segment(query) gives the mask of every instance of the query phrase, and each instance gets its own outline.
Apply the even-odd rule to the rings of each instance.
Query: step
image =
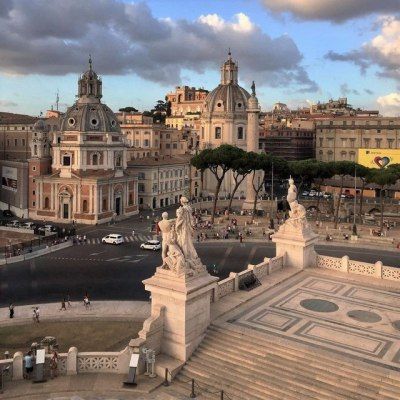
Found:
[[[303,360],[288,359],[280,354],[275,354],[264,348],[251,348],[242,341],[239,343],[233,343],[224,336],[212,336],[210,331],[198,348],[207,351],[207,347],[211,347],[211,351],[218,352],[222,357],[227,356],[251,366],[252,364],[248,359],[242,361],[238,351],[234,350],[240,347],[241,354],[245,349],[260,364],[268,363],[274,365],[274,367],[283,371],[282,373],[292,371],[295,373],[300,373],[305,377],[314,381],[317,379],[316,383],[321,382],[322,384],[335,385],[339,383],[345,388],[352,390],[365,390],[366,395],[372,391],[375,395],[382,385],[381,381],[377,381],[374,388],[369,382],[366,388],[360,388],[361,382],[366,381],[365,379],[357,380],[347,373],[339,374],[337,369],[328,371],[320,368],[319,364],[315,365],[307,360]],[[388,388],[386,395],[394,399],[398,399],[400,391],[398,387],[396,393],[392,393]]]
[[[345,400],[354,398],[358,399],[359,395],[354,395],[354,393],[360,394],[362,392],[365,400],[370,399],[375,400],[379,388],[370,389],[362,388],[359,383],[352,385],[337,380],[331,379],[331,382],[327,382],[321,379],[319,375],[315,375],[312,370],[308,369],[306,374],[300,372],[304,371],[296,371],[296,366],[291,366],[284,368],[279,361],[267,363],[260,361],[258,364],[249,362],[244,359],[241,360],[239,356],[232,356],[232,351],[207,347],[206,343],[202,344],[195,356],[201,357],[206,355],[211,358],[221,357],[226,362],[235,365],[241,364],[247,371],[254,371],[252,376],[258,376],[270,379],[279,380],[282,384],[289,383],[298,386],[303,390],[309,390],[318,392],[318,399],[323,399],[325,395],[329,398],[334,394],[339,398]]]
[[[210,376],[203,371],[196,368],[189,363],[184,368],[179,376],[194,378],[200,385],[201,387],[205,386],[211,391],[215,392],[221,390],[231,393],[242,400],[282,400],[283,397],[286,400],[295,400],[297,399],[290,396],[283,396],[281,390],[279,393],[272,391],[261,393],[252,391],[248,385],[242,385],[239,383],[232,380],[225,376],[221,379],[214,376]],[[297,400],[303,400],[300,396]]]
[[[281,356],[286,355],[291,359],[297,362],[307,358],[307,366],[312,361],[316,362],[317,366],[324,367],[328,366],[328,371],[331,371],[332,360],[341,363],[341,371],[365,378],[366,376],[370,379],[400,387],[400,372],[392,370],[386,370],[382,367],[368,364],[357,360],[346,358],[346,355],[329,354],[329,350],[318,351],[318,354],[314,354],[315,350],[312,346],[298,346],[290,342],[290,339],[284,339],[284,344],[278,343],[274,337],[269,337],[265,335],[260,336],[248,331],[244,334],[235,330],[230,326],[226,328],[214,324],[209,327],[208,333],[215,332],[219,335],[224,334],[233,342],[242,344],[246,343],[253,344],[255,340],[256,343],[263,346],[270,353],[275,353]]]

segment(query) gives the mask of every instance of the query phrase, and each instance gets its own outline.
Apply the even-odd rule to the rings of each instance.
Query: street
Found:
[[[0,306],[7,306],[11,301],[15,304],[32,304],[44,302],[60,302],[68,293],[73,301],[82,300],[86,292],[92,301],[101,300],[143,300],[149,298],[141,280],[151,277],[161,263],[160,252],[140,250],[141,238],[151,237],[150,232],[124,236],[130,240],[119,246],[100,244],[100,238],[106,234],[101,227],[101,233],[94,230],[88,234],[88,242],[96,244],[81,244],[50,254],[18,263],[0,266]],[[264,257],[274,257],[276,246],[272,243],[246,243],[226,242],[222,241],[195,243],[199,256],[209,269],[214,263],[218,269],[218,276],[223,279],[228,276],[230,271],[239,272],[246,268],[249,263],[254,264],[261,262]],[[347,254],[351,259],[368,262],[382,261],[385,265],[399,267],[399,255],[394,252],[364,248],[335,247],[320,245],[315,248],[321,254],[339,257]],[[123,231],[118,227],[118,233]]]

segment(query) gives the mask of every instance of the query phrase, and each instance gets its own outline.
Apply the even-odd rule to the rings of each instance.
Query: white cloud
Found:
[[[395,92],[382,96],[378,97],[376,101],[380,107],[380,109],[383,115],[399,115],[400,113],[400,93]]]
[[[347,20],[375,13],[380,14],[387,12],[398,12],[400,8],[400,0],[262,0],[262,2],[267,9],[275,13],[289,13],[298,19],[309,20],[325,20],[337,23],[343,22]]]
[[[266,84],[271,86],[286,85],[302,91],[315,91],[318,87],[310,78],[302,63],[302,55],[293,39],[287,35],[272,37],[265,33],[243,13],[235,14],[231,20],[226,20],[217,14],[203,15],[193,21],[182,19],[156,18],[146,2],[126,3],[119,0],[36,0],[19,0],[0,15],[0,73],[62,75],[70,73],[80,73],[85,66],[88,54],[92,54],[96,71],[101,74],[136,74],[144,79],[169,85],[181,83],[183,69],[202,74],[207,69],[217,70],[227,55],[227,49],[231,46],[233,57],[241,63],[240,77],[249,83],[254,79],[260,85]]]
[[[362,49],[357,49],[341,54],[330,51],[325,57],[334,61],[344,61],[351,62],[359,66],[364,71],[374,64],[380,66],[380,71],[378,71],[378,76],[387,77],[400,80],[400,19],[395,17],[382,17],[377,20],[380,26],[380,33],[373,38],[368,42],[363,44]]]
[[[18,106],[18,104],[12,101],[4,100],[0,100],[0,107],[14,107]]]

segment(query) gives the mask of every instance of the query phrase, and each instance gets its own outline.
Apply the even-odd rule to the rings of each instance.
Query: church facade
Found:
[[[115,219],[122,219],[138,213],[137,196],[138,178],[127,170],[127,145],[116,116],[109,107],[101,102],[102,92],[102,81],[93,69],[91,60],[89,60],[89,68],[80,78],[78,84],[78,98],[74,105],[68,109],[61,121],[60,132],[54,134],[51,143],[43,123],[37,122],[31,142],[31,157],[29,161],[29,215],[33,218],[49,221],[70,222],[89,224],[103,223]]]
[[[200,144],[200,149],[215,148],[223,144],[230,144],[247,151],[254,151],[258,152],[259,128],[259,108],[254,89],[252,95],[238,84],[238,64],[232,60],[231,53],[229,52],[228,58],[222,65],[220,69],[221,73],[221,80],[219,85],[209,93],[204,103],[201,121]],[[212,195],[215,189],[216,183],[215,177],[207,170],[204,175],[203,186],[203,195]],[[221,186],[220,195],[227,196],[231,193],[235,183],[231,172],[228,172]],[[236,193],[236,197],[245,197],[247,190],[245,182],[243,182]],[[250,108],[248,102],[252,99]],[[257,111],[254,115],[254,107]]]

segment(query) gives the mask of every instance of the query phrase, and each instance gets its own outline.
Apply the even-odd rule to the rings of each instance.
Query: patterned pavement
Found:
[[[267,292],[250,306],[242,308],[229,322],[262,332],[287,338],[310,345],[343,354],[391,369],[400,370],[400,293],[380,287],[376,287],[310,272],[302,272]]]

